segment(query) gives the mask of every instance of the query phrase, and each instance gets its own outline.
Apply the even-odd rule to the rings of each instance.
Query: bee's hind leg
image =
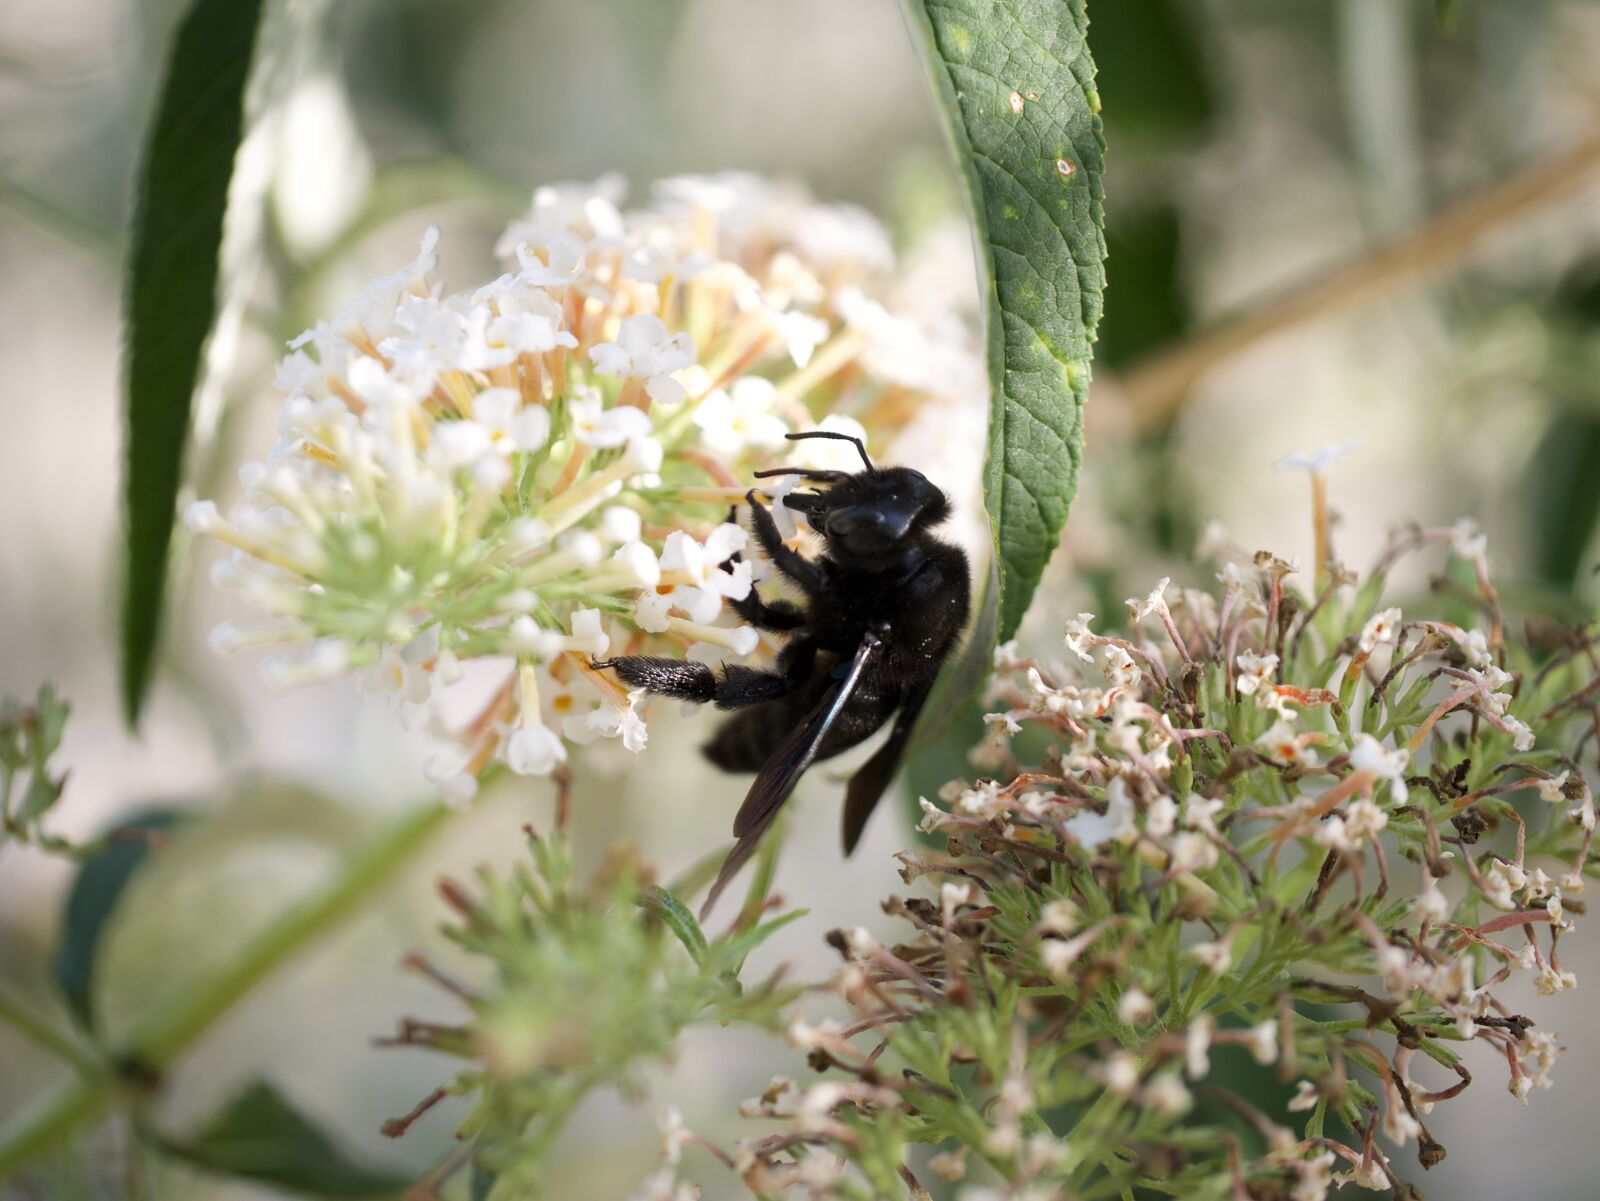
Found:
[[[697,703],[714,702],[720,709],[737,709],[777,699],[788,693],[793,685],[790,678],[780,673],[734,664],[724,664],[719,675],[706,664],[663,657],[629,656],[606,661],[595,661],[593,667],[612,670],[630,688],[643,688],[652,693]]]
[[[591,663],[596,668],[613,670],[617,677],[631,688],[643,688],[650,692],[692,702],[703,703],[714,700],[717,692],[717,678],[706,664],[663,657],[627,656]]]

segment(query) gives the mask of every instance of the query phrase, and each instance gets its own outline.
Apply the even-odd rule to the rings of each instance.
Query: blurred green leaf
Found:
[[[1163,344],[1173,341],[1191,325],[1192,314],[1180,276],[1181,233],[1177,208],[1169,202],[1151,208],[1119,208],[1106,227],[1106,301],[1097,344],[1097,358],[1109,366],[1116,368]]]
[[[694,916],[672,892],[660,887],[654,887],[640,895],[639,904],[662,921],[674,934],[697,963],[704,963],[708,944],[705,936]]]
[[[1154,150],[1168,150],[1172,143],[1203,136],[1214,114],[1214,94],[1206,75],[1204,54],[1198,42],[1194,8],[1177,0],[1142,0],[1138,3],[1096,3],[1089,35],[1105,109],[1106,126],[1119,153],[1127,142]]]
[[[1600,460],[1600,422],[1584,413],[1568,412],[1557,414],[1534,456],[1530,482],[1534,501],[1534,539],[1538,570],[1545,579],[1570,587],[1581,584],[1595,565],[1585,557],[1596,529],[1600,527]]]
[[[395,1193],[409,1184],[406,1176],[361,1165],[349,1159],[319,1130],[265,1082],[255,1082],[233,1099],[191,1143],[166,1143],[166,1151],[210,1170],[263,1182],[311,1196],[337,1198],[356,1198]]]
[[[1600,326],[1600,264],[1591,257],[1570,270],[1550,299],[1547,348],[1538,383],[1552,410],[1549,427],[1531,460],[1526,484],[1533,500],[1531,540],[1540,577],[1565,589],[1581,591],[1596,564],[1585,558],[1600,523],[1600,473],[1594,466],[1600,459],[1600,387],[1585,351],[1594,346]]]
[[[726,965],[723,970],[737,975],[742,970],[745,959],[770,936],[794,921],[810,914],[810,909],[796,909],[719,942],[717,951]]]
[[[172,529],[191,408],[204,344],[214,316],[219,254],[228,189],[243,128],[243,99],[262,5],[261,0],[195,0],[176,33],[156,111],[147,136],[130,237],[125,358],[127,547],[122,615],[122,700],[129,725],[136,723],[146,690],[158,635]]]
[[[1093,338],[1100,314],[1104,256],[1102,171],[1104,147],[1083,0],[907,0],[910,23],[919,35],[945,124],[965,179],[979,234],[980,261],[987,293],[991,417],[985,491],[999,569],[998,639],[1014,634],[1057,542],[1076,486],[1082,450],[1082,407],[1088,391]]]
[[[67,896],[60,939],[53,960],[53,975],[75,1017],[87,1030],[95,1027],[92,991],[100,937],[129,883],[148,859],[155,839],[176,826],[182,816],[173,810],[157,809],[140,815],[118,826],[107,836],[102,849],[83,863]]]

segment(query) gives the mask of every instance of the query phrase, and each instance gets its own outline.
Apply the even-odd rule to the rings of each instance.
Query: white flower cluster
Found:
[[[929,444],[928,427],[941,431],[955,457],[920,465],[959,495],[977,475],[978,446],[948,437],[951,424],[984,420],[984,380],[971,325],[952,293],[908,305],[884,231],[862,211],[824,204],[752,176],[667,179],[644,210],[624,213],[619,181],[541,188],[498,246],[510,269],[481,288],[449,293],[436,280],[438,232],[429,230],[413,263],[366,286],[334,316],[295,339],[276,376],[285,395],[276,446],[240,472],[244,496],[225,515],[209,500],[189,506],[187,526],[234,548],[212,573],[217,584],[242,591],[274,621],[214,631],[217,649],[298,644],[300,652],[268,663],[269,680],[286,686],[358,669],[372,685],[396,690],[419,725],[440,739],[428,771],[449,797],[469,798],[483,769],[496,758],[523,774],[548,773],[566,760],[568,745],[610,736],[638,751],[646,739],[639,701],[588,662],[599,655],[645,651],[716,660],[758,653],[758,633],[732,619],[723,602],[747,596],[767,565],[753,561],[744,530],[725,516],[744,496],[754,468],[782,463],[853,468],[835,441],[784,442],[785,434],[818,427],[862,436],[889,457]],[[443,701],[469,658],[497,663],[502,682],[485,707],[457,721]],[[774,506],[788,536],[799,536],[788,509]]]

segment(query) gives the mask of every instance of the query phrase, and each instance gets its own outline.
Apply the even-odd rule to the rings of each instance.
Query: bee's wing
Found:
[[[914,688],[905,698],[888,738],[870,760],[857,771],[849,782],[843,814],[843,845],[846,856],[852,853],[872,812],[895,774],[909,744],[913,730],[931,692],[933,684],[929,681]]]
[[[726,885],[750,857],[802,775],[815,760],[819,747],[858,685],[867,661],[881,644],[876,636],[868,633],[859,646],[845,678],[829,690],[819,702],[762,767],[734,820],[733,832],[738,840],[725,861],[700,912],[703,920]]]

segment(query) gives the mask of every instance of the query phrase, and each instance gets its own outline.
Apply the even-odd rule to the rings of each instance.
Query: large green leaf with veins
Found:
[[[985,489],[998,575],[996,639],[1013,636],[1060,536],[1077,483],[1082,454],[1082,419],[1103,289],[1103,142],[1084,0],[907,0],[907,13],[924,49],[926,62],[969,193],[985,290],[991,409]],[[992,642],[973,651],[987,656]]]

